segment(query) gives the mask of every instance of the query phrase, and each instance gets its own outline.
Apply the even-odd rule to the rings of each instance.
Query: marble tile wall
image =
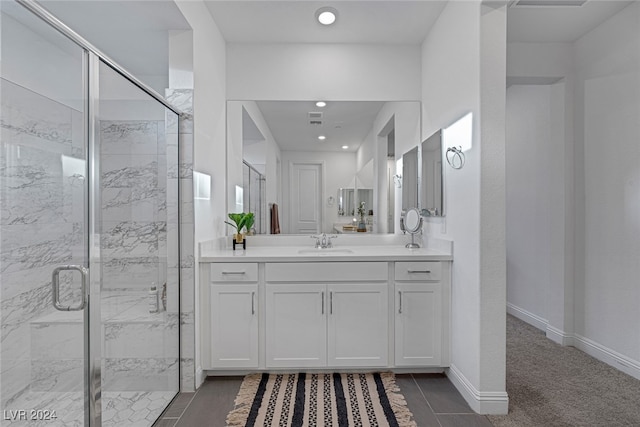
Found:
[[[102,219],[101,256],[104,357],[103,379],[106,392],[150,390],[175,391],[179,361],[183,372],[182,385],[187,390],[193,390],[194,327],[193,322],[193,229],[192,162],[192,134],[178,135],[189,123],[188,114],[178,130],[176,120],[103,121],[100,126],[101,139]],[[63,264],[86,264],[86,220],[87,214],[83,113],[32,92],[0,78],[0,341],[1,408],[6,409],[24,409],[25,402],[35,405],[34,392],[51,400],[54,392],[57,399],[82,390],[82,317],[77,313],[60,313],[51,305],[51,272],[57,266]],[[167,283],[167,311],[150,316],[146,296],[151,282]],[[71,303],[78,301],[79,279],[72,275],[62,275],[62,299]],[[179,322],[184,330],[183,339],[187,346],[178,357],[177,340]],[[182,227],[182,250],[170,243],[177,239],[178,227]],[[184,314],[179,319],[178,292],[182,293]],[[177,223],[178,209],[186,216],[181,225]],[[171,164],[180,149],[183,162]],[[181,290],[178,286],[179,276],[185,282]],[[178,201],[178,187],[185,202]],[[192,99],[179,94],[178,99]]]
[[[179,169],[176,176],[179,181],[180,197],[180,264],[179,268],[180,280],[180,300],[181,308],[180,334],[181,338],[180,349],[180,366],[181,378],[180,387],[182,392],[195,391],[195,257],[194,228],[193,179],[193,90],[187,89],[166,89],[165,96],[169,103],[184,113],[180,117],[179,125],[168,121],[167,130],[167,137],[171,134],[178,134],[179,140]]]
[[[42,379],[43,372],[32,360],[32,342],[30,338],[30,322],[55,311],[51,303],[51,274],[54,267],[63,264],[83,264],[85,260],[85,216],[83,114],[51,99],[44,97],[4,79],[0,79],[0,339],[1,406],[6,409],[18,397],[29,392],[33,379]],[[71,302],[77,301],[78,295],[72,288],[79,289],[78,276],[62,275],[62,299]],[[67,362],[61,362],[57,368],[60,372],[69,370],[62,365]],[[59,338],[65,340],[72,331]]]
[[[177,391],[179,351],[178,346],[178,277],[179,262],[178,241],[178,136],[170,131],[175,126],[174,113],[167,112],[165,120],[100,121],[102,210],[101,257],[103,295],[111,295],[115,298],[103,298],[103,390],[111,392],[132,391]],[[160,291],[166,282],[168,308],[160,313],[149,313],[146,295],[153,281]],[[139,300],[126,309],[121,298],[135,298]]]

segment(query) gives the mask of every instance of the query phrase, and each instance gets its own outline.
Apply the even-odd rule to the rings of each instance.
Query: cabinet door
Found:
[[[217,284],[210,287],[211,314],[211,367],[218,368],[249,367],[258,368],[258,335],[257,284]]]
[[[351,367],[382,367],[388,365],[388,288],[386,282],[377,284],[333,284],[328,286],[329,297],[328,318],[328,359],[329,366]]]
[[[321,367],[326,366],[326,314],[327,298],[325,285],[305,284],[266,284],[266,366],[294,368],[301,367]]]
[[[442,331],[441,290],[441,283],[396,283],[395,292],[396,303],[395,307],[396,311],[395,320],[395,366],[439,366],[441,362]]]

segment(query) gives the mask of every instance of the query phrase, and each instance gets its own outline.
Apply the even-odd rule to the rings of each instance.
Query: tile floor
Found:
[[[474,413],[448,379],[443,374],[397,374],[396,381],[407,401],[408,407],[412,412],[418,427],[491,427],[492,425],[486,417]],[[227,413],[233,408],[235,397],[242,381],[242,377],[209,377],[196,393],[181,393],[154,426],[159,427],[224,427]]]

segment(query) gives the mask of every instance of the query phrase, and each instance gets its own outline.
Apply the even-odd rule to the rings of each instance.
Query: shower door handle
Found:
[[[78,311],[83,310],[86,304],[86,290],[88,271],[85,267],[77,265],[66,265],[55,268],[52,274],[52,294],[53,306],[60,311]],[[82,295],[80,303],[75,306],[63,306],[60,302],[60,289],[59,276],[61,271],[78,271],[81,275],[81,291]]]

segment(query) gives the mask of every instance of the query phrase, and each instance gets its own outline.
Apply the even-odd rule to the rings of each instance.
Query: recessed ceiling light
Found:
[[[344,145],[343,144],[342,149],[347,149],[350,147],[346,145]]]
[[[330,25],[334,23],[337,19],[337,10],[331,7],[322,7],[316,11],[315,15],[318,21],[323,25]]]
[[[327,105],[326,102],[322,101],[317,101],[315,105],[318,107],[325,107]]]
[[[326,139],[326,136],[322,135],[321,135],[317,137],[319,138],[318,139],[322,141]]]

